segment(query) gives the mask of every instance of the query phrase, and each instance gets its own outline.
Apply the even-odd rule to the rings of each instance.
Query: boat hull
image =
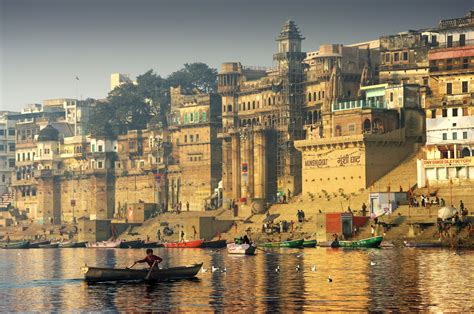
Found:
[[[121,242],[122,241],[103,241],[99,242],[87,243],[86,246],[88,248],[117,248],[120,246]]]
[[[42,245],[45,245],[50,243],[50,241],[48,240],[46,241],[30,242],[29,246],[27,247],[32,248],[39,248],[41,244]]]
[[[119,246],[121,248],[142,248],[144,244],[144,241],[140,240],[133,240],[129,241],[122,241]]]
[[[64,243],[60,243],[59,246],[61,248],[85,248],[87,242],[62,242]]]
[[[39,248],[47,249],[48,248],[57,248],[59,247],[59,243],[48,243],[50,244],[45,244],[39,245]]]
[[[205,240],[195,240],[193,241],[176,242],[170,243],[165,243],[163,244],[165,248],[200,248],[204,241]]]
[[[150,274],[148,280],[147,277],[150,269],[142,269],[138,270],[132,269],[118,269],[110,268],[84,267],[82,270],[84,274],[84,280],[88,282],[126,281],[160,281],[184,279],[190,279],[196,276],[202,266],[202,263],[193,265],[174,267],[163,269],[155,268]]]
[[[305,240],[303,243],[303,247],[308,248],[312,248],[316,247],[317,243],[317,241],[315,240]]]
[[[2,245],[2,248],[7,249],[24,249],[29,248],[30,242],[28,241],[22,241],[20,242],[16,242],[6,243]]]
[[[381,236],[376,236],[378,237],[373,237],[365,239],[354,241],[339,241],[339,245],[335,247],[352,248],[375,248],[380,247],[381,241],[382,243],[383,237]]]
[[[257,248],[254,244],[248,245],[250,244],[241,244],[229,243],[231,244],[227,244],[227,250],[229,254],[244,255],[255,255],[255,253]]]
[[[226,247],[227,243],[227,241],[225,240],[216,240],[214,241],[206,241],[202,243],[201,248],[222,248]]]
[[[302,238],[301,240],[297,240],[278,242],[271,242],[265,243],[258,245],[260,246],[268,248],[299,248],[303,247],[303,243],[304,241]]]

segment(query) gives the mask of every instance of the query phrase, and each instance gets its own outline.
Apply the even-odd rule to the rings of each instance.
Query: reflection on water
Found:
[[[390,310],[401,311],[429,310],[436,311],[474,311],[474,251],[462,251],[456,255],[447,250],[386,249],[382,250],[338,250],[319,248],[300,250],[277,250],[266,253],[259,251],[257,256],[228,256],[225,250],[218,252],[197,249],[175,250],[157,249],[157,254],[165,258],[164,265],[181,265],[204,261],[204,267],[210,269],[212,265],[222,268],[227,267],[227,272],[211,272],[199,273],[197,279],[154,284],[129,284],[125,283],[89,284],[83,282],[80,268],[86,264],[124,267],[144,255],[144,250],[94,249],[56,249],[0,250],[0,312],[19,311],[169,311],[173,310],[194,311],[297,311],[351,310],[362,311]],[[311,269],[313,264],[317,267],[315,273]],[[333,283],[327,280],[329,275],[333,278]],[[301,272],[296,270],[297,265],[301,266]],[[280,265],[280,273],[274,270]]]

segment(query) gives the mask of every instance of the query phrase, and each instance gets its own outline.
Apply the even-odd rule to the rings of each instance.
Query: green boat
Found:
[[[315,240],[304,240],[303,245],[303,247],[308,248],[312,248],[316,247],[317,241]]]
[[[30,241],[21,241],[20,242],[16,242],[4,243],[1,247],[5,249],[24,249],[29,248]]]
[[[373,237],[355,241],[338,241],[338,243],[332,243],[331,246],[332,247],[355,248],[375,248],[379,247],[384,237],[380,236],[375,236],[377,237]]]
[[[260,244],[259,246],[263,247],[272,248],[299,248],[303,247],[304,238],[299,240],[286,241],[278,242],[271,242]]]

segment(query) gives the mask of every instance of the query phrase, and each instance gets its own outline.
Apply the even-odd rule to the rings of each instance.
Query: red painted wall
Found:
[[[340,234],[342,232],[341,213],[327,213],[326,216],[326,233],[336,233]]]

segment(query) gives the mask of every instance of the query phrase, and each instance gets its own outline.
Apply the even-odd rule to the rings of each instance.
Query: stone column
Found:
[[[232,194],[235,201],[239,200],[241,196],[241,170],[240,147],[240,139],[239,134],[233,133],[231,142],[232,156]]]
[[[254,197],[263,199],[266,198],[266,158],[265,139],[265,135],[263,131],[259,131],[255,133],[254,146],[254,163],[255,167],[254,174]]]
[[[246,147],[247,153],[246,151],[248,166],[248,186],[247,197],[249,198],[253,198],[254,196],[254,172],[255,168],[254,159],[254,133],[253,131],[248,133],[247,143]]]

